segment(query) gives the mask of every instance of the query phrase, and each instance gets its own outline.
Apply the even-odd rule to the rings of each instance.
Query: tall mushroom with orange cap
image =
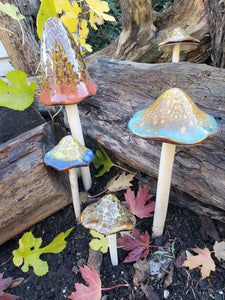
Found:
[[[42,85],[40,97],[41,102],[46,105],[65,105],[71,132],[72,136],[78,139],[80,143],[84,145],[84,140],[79,115],[77,104],[87,97],[96,93],[97,86],[92,80],[89,75],[84,62],[77,46],[69,30],[65,26],[60,19],[51,16],[45,23],[42,34],[41,60],[42,64]],[[85,190],[91,189],[91,177],[89,167],[85,167],[80,170]],[[72,173],[77,170],[72,169]]]
[[[135,218],[127,209],[122,206],[120,201],[116,196],[112,194],[108,194],[101,198],[97,203],[91,204],[85,208],[81,215],[81,223],[85,228],[97,231],[99,233],[108,236],[109,246],[111,261],[113,266],[118,265],[117,243],[116,240],[116,233],[122,231],[128,231],[134,229],[135,222]]]
[[[70,179],[72,196],[73,203],[76,219],[79,220],[80,216],[80,208],[79,193],[77,175],[75,168],[88,166],[93,159],[94,155],[91,149],[87,148],[83,145],[75,138],[69,135],[63,138],[54,148],[45,154],[44,159],[44,163],[48,166],[50,166],[58,171],[62,171],[69,170]],[[74,168],[75,172],[71,172]],[[71,175],[73,176],[71,179]]]
[[[179,27],[177,27],[171,32],[167,38],[158,45],[164,52],[172,52],[172,62],[179,62],[180,52],[181,51],[194,49],[196,46],[200,41],[199,40],[194,38],[187,34],[184,30]]]
[[[178,88],[173,88],[166,91],[155,101],[151,107],[137,112],[129,122],[129,128],[136,136],[149,140],[163,141],[159,168],[157,188],[156,203],[154,215],[152,232],[154,237],[162,236],[166,217],[167,212],[172,171],[176,145],[182,145],[187,146],[199,144],[215,134],[217,130],[217,124],[214,118],[208,114],[200,110],[186,93],[182,90]]]

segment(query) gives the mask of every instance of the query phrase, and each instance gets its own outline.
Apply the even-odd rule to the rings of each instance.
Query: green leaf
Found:
[[[100,250],[103,253],[107,253],[108,251],[109,246],[108,241],[108,237],[98,233],[99,232],[93,231],[95,230],[90,230],[90,234],[94,237],[96,238],[94,240],[93,238],[89,244],[89,245],[91,249],[96,251]]]
[[[45,23],[48,18],[53,17],[57,17],[56,9],[55,5],[54,0],[42,0],[41,4],[37,17],[37,31],[39,39],[41,39],[42,33],[43,28]]]
[[[13,263],[18,267],[23,264],[22,268],[21,268],[23,272],[27,272],[29,270],[29,266],[33,267],[34,272],[37,276],[41,276],[45,275],[48,271],[48,262],[40,260],[40,255],[44,253],[58,253],[62,251],[66,246],[67,242],[64,240],[69,234],[73,228],[71,228],[65,232],[60,233],[50,244],[43,248],[40,248],[43,239],[34,237],[31,231],[25,233],[19,241],[19,248],[13,251]]]
[[[4,4],[1,1],[0,4],[0,11],[1,11],[6,14],[8,15],[19,22],[21,22],[19,21],[25,18],[22,14],[20,14],[18,7],[15,6],[8,3]]]
[[[105,174],[105,173],[110,171],[111,167],[115,166],[114,165],[114,164],[109,157],[105,151],[99,143],[98,145],[101,151],[97,150],[93,160],[93,163],[96,169],[100,168],[99,167],[103,166],[102,170],[96,175],[95,176],[95,177],[99,177]]]
[[[9,86],[2,80],[0,80],[0,106],[4,106],[9,108],[11,109],[20,110],[20,111],[25,109],[31,105],[33,101],[33,98],[37,84],[35,82],[31,82],[30,87],[26,82],[27,76],[24,72],[16,70],[15,70],[8,72],[6,75],[7,80],[11,83],[11,86]]]

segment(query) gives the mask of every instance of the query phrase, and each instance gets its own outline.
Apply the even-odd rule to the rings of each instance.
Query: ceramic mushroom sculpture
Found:
[[[41,102],[46,105],[65,105],[71,132],[72,136],[79,140],[80,143],[84,145],[84,140],[79,115],[77,103],[81,102],[84,99],[96,93],[97,86],[92,80],[89,75],[81,55],[72,35],[62,22],[61,20],[55,17],[50,17],[45,23],[42,34],[41,60],[42,64],[42,84],[40,98]],[[85,190],[89,190],[92,183],[89,167],[81,168],[81,174]]]
[[[184,50],[190,50],[196,48],[197,45],[200,41],[188,35],[184,30],[179,27],[173,30],[165,40],[161,42],[158,46],[165,52],[172,52],[172,62],[179,62],[179,60],[180,52]]]
[[[153,223],[153,236],[157,237],[163,234],[164,227],[167,211],[169,196],[171,177],[176,145],[185,145],[183,146],[197,145],[215,134],[217,130],[217,124],[214,118],[198,108],[187,94],[182,90],[178,88],[173,88],[166,91],[155,101],[151,107],[137,112],[129,122],[129,128],[136,136],[149,140],[163,141],[162,146],[159,170],[158,179],[156,201]]]
[[[114,194],[108,194],[103,197],[96,203],[92,204],[85,208],[81,215],[80,221],[83,226],[88,229],[94,230],[101,234],[108,236],[109,246],[111,261],[113,266],[118,265],[117,243],[116,240],[116,233],[122,231],[126,231],[133,230],[136,221],[134,216],[129,213],[127,209],[122,206],[120,201]]]
[[[88,166],[93,159],[94,154],[93,154],[92,150],[87,148],[83,145],[75,138],[69,135],[63,138],[54,148],[45,154],[44,159],[44,163],[48,166],[50,166],[59,171],[69,170],[69,175],[70,179],[72,196],[76,219],[79,220],[80,216],[80,208],[79,193],[77,176],[76,169],[75,172],[71,172],[74,168]]]

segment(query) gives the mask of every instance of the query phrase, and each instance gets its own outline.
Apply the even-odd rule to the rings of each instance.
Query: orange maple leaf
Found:
[[[89,299],[94,300],[100,300],[101,298],[101,281],[95,269],[90,265],[89,266],[89,267],[84,265],[84,268],[80,267],[81,274],[84,279],[88,284],[88,286],[79,283],[75,283],[75,286],[76,292],[73,292],[68,298],[72,300],[85,300]]]
[[[208,248],[205,247],[204,249],[196,248],[191,249],[196,253],[198,253],[198,255],[196,256],[187,257],[182,266],[189,267],[189,269],[193,269],[202,266],[201,269],[201,279],[203,279],[209,276],[210,276],[211,271],[215,271],[215,264],[212,258],[211,259],[211,254]]]

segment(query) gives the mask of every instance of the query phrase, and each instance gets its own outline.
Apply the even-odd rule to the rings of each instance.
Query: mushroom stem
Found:
[[[180,43],[178,43],[174,45],[173,49],[172,58],[172,62],[179,62],[180,56]]]
[[[114,266],[118,265],[118,261],[117,244],[116,233],[114,234],[108,235],[109,249],[111,261],[113,266]]]
[[[82,145],[86,145],[84,143],[84,139],[81,126],[78,108],[77,104],[73,104],[75,105],[65,105],[66,110],[69,123],[72,136],[76,138]],[[92,182],[90,171],[89,166],[80,168],[82,179],[85,191],[87,191],[91,188]]]
[[[152,235],[154,237],[160,237],[163,233],[167,211],[169,198],[171,179],[173,165],[176,145],[171,144],[167,143],[162,143],[162,147],[160,161],[158,179],[157,188],[156,203],[153,222]]]
[[[69,177],[71,186],[72,198],[75,214],[75,215],[77,222],[79,222],[80,216],[80,208],[79,191],[78,184],[77,173],[76,168],[71,168],[73,169],[69,169]]]

